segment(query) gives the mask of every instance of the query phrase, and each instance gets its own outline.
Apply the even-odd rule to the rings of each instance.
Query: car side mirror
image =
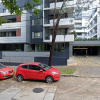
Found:
[[[41,70],[40,68],[40,72],[43,72],[42,68]]]

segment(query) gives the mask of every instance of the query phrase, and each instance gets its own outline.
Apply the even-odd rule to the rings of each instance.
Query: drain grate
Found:
[[[40,88],[37,88],[33,89],[33,92],[36,93],[40,93],[44,91],[44,89]]]

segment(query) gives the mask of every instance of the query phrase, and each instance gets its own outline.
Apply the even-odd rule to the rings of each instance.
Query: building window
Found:
[[[42,38],[42,32],[34,32],[34,38]],[[32,37],[33,39],[33,34]]]
[[[3,13],[6,13],[6,9],[3,9]]]
[[[82,30],[82,28],[76,28],[76,30]]]
[[[38,5],[34,7],[37,9],[40,10],[44,9],[43,8],[43,6],[42,5]],[[35,9],[32,9],[32,11],[33,13]]]
[[[0,37],[12,37],[16,36],[16,31],[13,31],[9,32],[0,32]]]
[[[58,51],[63,51],[64,49],[64,44],[62,43],[58,43],[60,44],[55,44],[55,49],[53,50]]]
[[[42,25],[42,19],[34,19],[36,20],[32,21],[32,25],[38,25]],[[33,23],[34,21],[34,24]]]
[[[66,31],[66,29],[58,29],[57,34],[58,35],[63,35],[67,34]],[[51,35],[52,35],[53,30],[51,28],[49,31],[50,36]]]

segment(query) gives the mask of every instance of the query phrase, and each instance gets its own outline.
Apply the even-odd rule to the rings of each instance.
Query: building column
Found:
[[[100,14],[98,12],[97,19],[97,39],[100,39]],[[97,9],[100,11],[100,8]]]
[[[32,49],[30,45],[31,44],[24,44],[24,51],[28,52],[28,51]]]
[[[69,57],[73,56],[73,48],[72,44],[69,43]]]

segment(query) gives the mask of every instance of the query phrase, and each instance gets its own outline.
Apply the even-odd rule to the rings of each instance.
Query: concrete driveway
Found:
[[[61,77],[60,81],[52,83],[53,84],[48,84],[42,81],[30,81],[16,82],[13,78],[6,80],[0,80],[0,100],[100,100],[100,79],[98,78],[91,78],[69,77]]]
[[[75,59],[77,63],[77,67],[74,68],[76,68],[76,72],[73,74],[75,75],[87,77],[100,77],[100,56],[86,56],[88,57],[82,56],[75,56],[74,59]]]

